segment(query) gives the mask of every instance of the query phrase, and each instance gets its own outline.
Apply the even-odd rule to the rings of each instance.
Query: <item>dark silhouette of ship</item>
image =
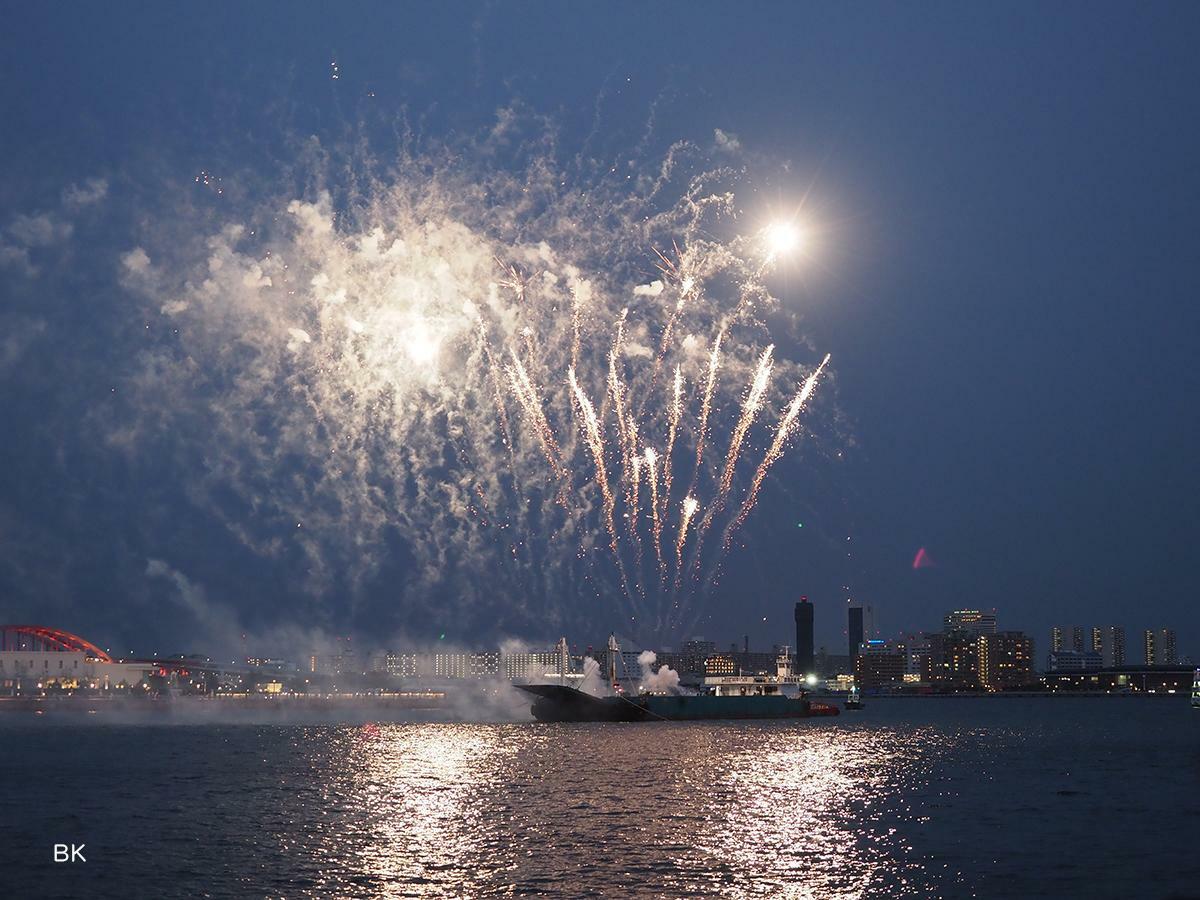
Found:
[[[607,696],[595,696],[565,684],[532,684],[515,686],[534,697],[531,712],[537,720],[545,722],[622,722],[745,719],[793,719],[839,715],[837,707],[811,701],[803,694],[803,678],[791,674],[790,656],[786,647],[780,654],[775,676],[719,676],[707,678],[698,692],[685,694],[650,692],[629,696],[621,692],[616,679],[615,663],[620,653],[614,638],[609,639],[609,683],[614,686],[614,693]]]

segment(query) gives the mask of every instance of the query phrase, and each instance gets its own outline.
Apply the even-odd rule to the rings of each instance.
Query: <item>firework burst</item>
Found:
[[[331,195],[286,199],[243,215],[282,223],[265,235],[232,221],[184,246],[157,245],[149,233],[141,253],[153,263],[129,269],[128,280],[177,336],[139,357],[124,394],[142,397],[147,429],[179,436],[181,457],[203,459],[210,473],[197,499],[256,553],[280,553],[277,531],[288,525],[312,597],[366,592],[398,540],[414,573],[399,602],[440,616],[448,609],[488,624],[501,609],[515,628],[617,623],[647,638],[701,612],[713,586],[696,573],[716,565],[740,534],[827,366],[803,374],[798,363],[778,357],[763,321],[776,303],[762,282],[778,253],[763,253],[759,233],[736,234],[735,175],[696,164],[685,174],[686,147],[673,149],[672,174],[650,179],[640,193],[606,181],[568,190],[585,178],[536,156],[519,175],[461,166],[461,159],[493,160],[494,147],[466,152],[412,156],[361,195],[335,202]],[[786,409],[751,477],[744,458],[754,448],[760,411],[769,403]],[[234,516],[226,497],[244,498],[251,515]],[[722,539],[711,560],[705,538],[714,528]],[[803,382],[789,404],[780,386]],[[205,404],[187,402],[200,389],[210,392]]]

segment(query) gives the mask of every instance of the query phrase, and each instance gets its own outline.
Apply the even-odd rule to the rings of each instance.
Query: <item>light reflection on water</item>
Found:
[[[339,761],[350,796],[340,798],[354,828],[329,834],[321,855],[337,863],[317,883],[345,890],[346,852],[353,856],[356,883],[383,897],[430,893],[468,896],[510,889],[552,896],[611,893],[673,896],[730,895],[852,898],[883,889],[891,896],[937,893],[945,878],[931,879],[901,832],[913,815],[896,802],[908,786],[927,778],[925,758],[939,751],[939,735],[911,731],[902,739],[892,730],[867,731],[796,723],[723,727],[710,724],[496,725],[383,725],[356,732]]]
[[[1177,704],[1147,700],[874,700],[861,715],[790,723],[496,724],[262,725],[23,727],[0,731],[0,864],[7,896],[75,898],[100,892],[106,896],[315,897],[647,896],[652,897],[1185,897],[1200,883],[1200,858],[1186,847],[1200,825],[1200,721],[1184,700]],[[63,839],[88,842],[88,866],[53,866],[45,849]]]

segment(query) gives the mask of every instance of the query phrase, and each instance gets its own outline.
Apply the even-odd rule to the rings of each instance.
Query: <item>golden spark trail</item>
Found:
[[[683,379],[680,365],[676,365],[674,374],[673,395],[672,402],[668,411],[668,436],[665,453],[663,459],[663,517],[668,515],[672,491],[672,456],[682,410],[682,401]]]
[[[555,475],[560,480],[564,480],[570,475],[562,461],[562,455],[545,414],[540,397],[524,366],[514,350],[509,349],[513,364],[505,367],[514,392],[532,423],[535,432],[540,440],[543,452]]]
[[[585,438],[591,451],[596,471],[595,480],[601,491],[605,524],[610,537],[610,546],[617,564],[625,596],[632,601],[626,572],[619,552],[618,537],[615,522],[615,502],[608,479],[607,468],[605,463],[603,438],[600,426],[593,404],[577,381],[574,367],[569,367],[568,372],[568,381],[583,421]]]
[[[702,463],[713,392],[716,382],[717,373],[720,363],[720,348],[724,333],[724,327],[722,327],[715,338],[712,350],[710,354],[707,378],[702,400],[698,430],[696,442],[695,463],[688,494],[694,495]]]
[[[672,314],[669,318],[663,332],[658,352],[656,356],[649,389],[642,399],[643,406],[654,393],[657,386],[660,371],[670,345],[671,338],[675,327],[681,316],[687,300],[687,294],[682,292]]]
[[[630,459],[633,453],[629,446],[627,423],[624,408],[624,388],[619,375],[620,356],[624,339],[624,327],[628,309],[623,309],[617,321],[613,339],[610,347],[607,385],[609,397],[613,403],[618,426],[618,434],[623,468],[626,472],[631,468]]]
[[[581,317],[578,293],[573,287],[570,292],[572,299],[572,332],[571,355],[571,367],[577,367],[580,347]]]
[[[734,534],[745,522],[755,504],[766,474],[772,465],[781,457],[788,438],[800,414],[813,391],[818,380],[830,359],[830,354],[826,354],[819,366],[805,381],[801,389],[790,403],[778,427],[771,445],[757,469],[745,499],[736,517],[725,529],[722,544],[722,554],[728,551]]]
[[[674,588],[676,594],[680,587],[683,565],[683,552],[686,540],[688,527],[699,507],[698,501],[693,496],[688,496],[683,500],[679,531],[676,542],[676,555],[677,565]]]
[[[698,577],[701,566],[701,552],[706,535],[714,519],[723,512],[732,486],[733,477],[742,444],[759,408],[768,385],[772,368],[773,345],[768,345],[761,356],[735,428],[715,499],[709,507],[697,528],[697,537],[693,553],[691,569],[694,577]]]
[[[509,457],[510,469],[519,498],[523,499],[523,494],[517,474],[515,451],[512,440],[511,431],[499,375],[498,367],[486,334],[486,327],[481,320],[479,328],[479,339],[488,363],[490,380],[493,388],[494,400],[500,422],[503,439]]]
[[[761,355],[757,369],[732,438],[720,484],[720,495],[727,495],[731,487],[735,467],[746,435],[762,403],[762,399],[768,385],[773,365],[772,361],[773,345],[769,345]]]
[[[640,474],[642,459],[638,456],[634,456],[633,461],[631,484],[628,492],[630,509],[628,526],[632,538],[636,540],[638,533],[637,521],[640,514]]]
[[[643,560],[643,554],[642,543],[640,539],[640,487],[642,458],[638,455],[634,455],[632,459],[632,471],[627,490],[627,526],[634,545],[635,565],[635,578],[639,593],[645,600],[645,593],[642,580]]]
[[[645,458],[651,491],[651,501],[653,541],[661,579],[665,578],[665,563],[663,558],[661,545],[662,519],[659,513],[657,469],[657,455],[652,448],[646,448],[645,453]]]

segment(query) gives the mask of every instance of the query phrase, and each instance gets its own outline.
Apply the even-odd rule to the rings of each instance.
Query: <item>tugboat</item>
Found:
[[[844,704],[845,709],[850,710],[860,710],[864,708],[864,704],[861,699],[859,690],[857,684],[853,684],[850,689]]]
[[[790,656],[786,648],[778,655],[776,675],[709,676],[696,694],[672,694],[645,692],[632,697],[621,692],[616,676],[616,661],[619,651],[615,638],[610,636],[608,675],[615,692],[612,696],[596,697],[565,684],[515,685],[521,690],[536,697],[530,711],[537,720],[547,722],[754,719],[836,716],[840,713],[836,707],[809,701],[803,691],[804,678],[791,674]]]

